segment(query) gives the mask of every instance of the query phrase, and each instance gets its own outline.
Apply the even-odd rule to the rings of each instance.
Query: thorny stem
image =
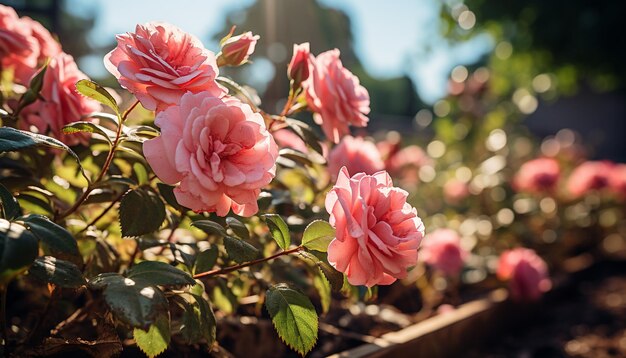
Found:
[[[300,251],[305,247],[299,246],[297,247],[279,252],[271,256],[254,260],[237,265],[228,267],[221,269],[217,269],[209,271],[196,274],[192,277],[196,279],[226,274],[240,269],[275,259],[275,258],[293,253]]]
[[[117,127],[116,136],[111,146],[102,169],[97,177],[86,189],[83,193],[70,208],[56,217],[55,221],[60,221],[77,210],[87,198],[96,185],[103,179],[111,164],[120,141],[120,138],[122,133],[123,123],[132,110],[140,103],[137,99],[120,117],[120,122]]]

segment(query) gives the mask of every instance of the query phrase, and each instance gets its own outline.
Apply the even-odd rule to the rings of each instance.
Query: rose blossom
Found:
[[[366,174],[373,174],[386,168],[380,154],[375,144],[360,137],[345,136],[338,145],[331,149],[328,158],[328,169],[334,181],[337,176],[341,168],[345,166],[350,173],[358,173],[362,172]]]
[[[280,148],[291,148],[299,151],[304,153],[309,152],[306,143],[297,135],[291,131],[287,129],[281,129],[272,133],[275,141]]]
[[[626,164],[616,164],[613,168],[610,174],[609,182],[611,191],[617,195],[621,199],[626,199]]]
[[[399,150],[388,158],[387,165],[389,171],[401,175],[402,171],[408,167],[414,169],[418,169],[423,166],[432,164],[432,160],[427,155],[422,148],[416,145],[410,145]]]
[[[67,135],[63,134],[62,129],[65,125],[77,121],[82,120],[82,116],[98,111],[102,108],[97,102],[81,95],[76,90],[76,82],[88,77],[79,70],[72,56],[62,53],[51,59],[43,78],[43,84],[40,94],[43,100],[38,100],[33,104],[25,108],[22,113],[23,119],[20,123],[23,129],[31,129],[36,128],[39,133],[47,133],[69,145],[86,144],[89,138],[88,134],[82,133]]]
[[[29,78],[32,73],[37,68],[38,56],[40,51],[38,42],[31,34],[31,30],[18,16],[14,9],[8,6],[0,5],[0,61],[3,69],[10,68],[14,70],[14,75],[18,82],[22,84],[27,84]]]
[[[560,168],[558,163],[555,159],[549,158],[537,158],[524,163],[520,168],[513,179],[512,186],[516,191],[534,193],[544,193],[554,190],[560,176]]]
[[[214,81],[219,73],[214,54],[203,47],[202,43],[195,37],[170,24],[152,22],[144,25],[137,25],[135,32],[117,35],[118,46],[104,57],[104,62],[106,69],[117,78],[121,86],[132,92],[146,109],[160,111],[178,102],[181,96],[188,91],[195,93],[205,92],[217,97],[221,96],[225,90]]]
[[[464,265],[464,262],[469,253],[460,247],[460,236],[454,230],[448,229],[438,229],[425,236],[420,250],[423,260],[429,265],[443,272],[449,276],[453,276],[458,275]]]
[[[365,127],[369,120],[366,115],[370,112],[370,101],[368,92],[359,82],[358,78],[348,70],[344,68],[339,58],[340,52],[337,48],[323,53],[316,57],[310,56],[310,77],[302,84],[306,91],[307,103],[313,112],[315,121],[321,125],[326,137],[337,144],[341,137],[349,133],[348,126]]]
[[[609,185],[610,177],[614,164],[608,161],[587,161],[577,166],[570,175],[567,183],[567,187],[570,193],[575,197],[580,197],[592,190],[597,190],[605,188]]]
[[[551,288],[551,281],[548,276],[548,269],[546,263],[536,254],[534,250],[523,248],[518,248],[506,251],[501,254],[498,264],[497,275],[501,280],[509,280],[510,291],[513,298],[519,300],[536,300],[545,292]]]
[[[257,41],[261,38],[257,35],[254,35],[249,31],[239,35],[230,37],[223,43],[222,48],[217,60],[218,65],[238,66],[243,64],[248,61],[249,56],[254,52]]]
[[[307,80],[309,76],[309,69],[310,47],[309,42],[298,45],[299,44],[294,44],[292,58],[288,66],[287,72],[290,79],[294,81],[294,87],[299,88],[303,81]]]
[[[161,136],[144,142],[143,149],[147,160],[157,176],[167,184],[180,184],[173,190],[177,200],[180,204],[197,212],[215,212],[220,216],[225,216],[231,207],[234,213],[244,216],[254,215],[258,211],[257,198],[261,188],[270,183],[275,174],[278,149],[260,114],[253,112],[249,106],[232,97],[220,99],[212,96],[207,92],[195,94],[188,92],[182,96],[179,105],[172,106],[156,115],[155,123],[161,130]]]
[[[369,175],[358,173],[351,177],[345,167],[340,171],[336,184],[327,195],[325,205],[330,217],[329,222],[336,230],[336,236],[331,242],[328,248],[328,262],[339,271],[345,273],[350,284],[371,286],[379,284],[387,285],[407,276],[407,268],[416,264],[418,255],[417,250],[423,237],[424,226],[415,209],[406,202],[408,193],[402,189],[394,187],[390,176],[384,171]]]

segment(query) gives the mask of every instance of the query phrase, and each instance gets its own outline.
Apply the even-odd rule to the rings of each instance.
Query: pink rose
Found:
[[[464,199],[470,194],[469,189],[467,183],[464,182],[457,179],[450,179],[444,184],[443,189],[444,197],[447,203],[456,204],[460,202]]]
[[[274,138],[274,139],[280,148],[289,148],[297,150],[304,153],[308,152],[307,146],[303,140],[297,135],[290,130],[286,129],[281,129],[272,133]]]
[[[252,32],[246,32],[240,35],[228,38],[222,45],[221,51],[218,55],[217,62],[219,66],[227,65],[232,66],[238,66],[246,63],[250,55],[254,52],[256,44],[260,37],[257,35],[253,35]]]
[[[341,168],[345,166],[350,173],[359,173],[372,174],[385,169],[380,153],[374,143],[367,141],[360,137],[348,136],[343,137],[342,141],[331,150],[328,157],[328,169],[333,179],[336,179]]]
[[[328,262],[339,271],[345,273],[350,284],[371,286],[379,284],[387,285],[407,276],[407,268],[416,264],[418,255],[417,250],[423,237],[424,226],[415,209],[406,202],[408,193],[402,189],[394,187],[391,178],[386,172],[382,171],[370,176],[363,173],[355,174],[351,179],[346,168],[342,168],[336,183],[326,197],[325,205],[330,217],[329,222],[336,230],[336,236],[331,242],[328,248]]]
[[[43,79],[43,84],[40,94],[43,100],[39,100],[24,109],[22,113],[23,119],[19,122],[23,129],[35,130],[43,134],[47,133],[69,145],[87,144],[90,135],[84,133],[68,135],[63,134],[62,129],[65,125],[77,121],[83,120],[82,116],[101,110],[99,103],[81,95],[76,90],[76,82],[88,77],[79,70],[72,56],[64,53],[60,53],[51,59]]]
[[[626,164],[616,164],[610,174],[610,179],[609,181],[611,190],[621,199],[626,199]]]
[[[458,275],[464,265],[465,260],[469,253],[460,247],[460,236],[453,230],[449,229],[438,229],[427,235],[423,241],[420,251],[423,260],[429,265],[443,272],[447,275],[452,276]]]
[[[290,79],[294,81],[294,87],[297,88],[301,86],[302,82],[309,78],[309,69],[310,47],[309,42],[298,45],[299,44],[294,44],[293,53],[292,58],[288,66],[287,72]]]
[[[35,39],[39,45],[39,50],[38,59],[39,63],[44,63],[47,58],[53,57],[62,52],[61,45],[55,40],[50,32],[42,25],[29,17],[22,17],[21,20],[22,24],[30,29],[30,33]]]
[[[432,164],[432,160],[427,155],[422,148],[416,145],[410,145],[399,150],[389,157],[387,163],[387,167],[389,171],[400,175],[404,169],[410,168],[411,169],[418,169],[423,166]]]
[[[38,42],[31,34],[31,29],[18,16],[14,9],[8,6],[0,5],[0,61],[3,69],[13,69],[16,80],[21,84],[27,84],[30,76],[36,70],[40,50]]]
[[[569,177],[567,184],[568,191],[575,197],[580,197],[593,190],[597,190],[605,188],[609,185],[610,177],[614,164],[608,161],[587,161],[576,167]]]
[[[516,191],[542,194],[540,193],[552,192],[555,188],[560,176],[560,169],[559,164],[555,159],[549,158],[537,158],[529,161],[523,164],[518,171],[512,181],[512,186]]]
[[[505,251],[500,257],[497,270],[497,276],[503,280],[508,280],[511,294],[514,299],[519,300],[536,300],[545,292],[551,288],[551,281],[548,276],[548,269],[546,263],[536,254],[534,250],[523,248],[516,248],[516,249]]]
[[[316,57],[310,56],[310,77],[302,84],[306,92],[307,102],[310,108],[314,112],[314,120],[321,125],[326,136],[335,143],[339,142],[340,138],[349,133],[348,126],[365,127],[369,120],[366,115],[370,112],[370,101],[368,91],[359,84],[359,79],[348,70],[344,68],[339,58],[340,52],[337,48],[323,53]]]
[[[202,43],[195,37],[170,24],[153,22],[142,25],[137,25],[134,33],[128,33],[117,36],[118,46],[104,57],[104,62],[106,69],[117,78],[121,86],[132,92],[146,109],[159,111],[179,102],[181,96],[188,91],[195,93],[206,92],[213,96],[218,97],[224,93],[223,88],[216,83],[215,79],[219,73],[214,54],[203,47]]]
[[[215,212],[220,216],[225,216],[231,207],[234,213],[244,216],[254,215],[258,211],[257,200],[261,188],[270,183],[275,174],[278,149],[271,135],[266,129],[263,118],[260,114],[253,112],[249,106],[232,97],[219,99],[206,92],[195,94],[188,92],[182,96],[179,105],[172,106],[157,114],[155,123],[161,130],[161,136],[144,142],[143,148],[146,159],[158,177],[167,184],[179,184],[174,191],[177,200],[180,204],[197,212]]]

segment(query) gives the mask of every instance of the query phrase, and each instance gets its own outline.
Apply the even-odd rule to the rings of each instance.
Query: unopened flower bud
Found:
[[[309,42],[298,45],[294,44],[293,56],[288,66],[288,75],[290,79],[294,81],[294,88],[300,87],[301,83],[306,80],[309,76],[309,67],[310,47]]]
[[[222,44],[222,48],[217,60],[219,66],[229,65],[230,66],[238,66],[246,63],[249,57],[254,51],[256,43],[260,38],[258,35],[253,35],[252,32],[247,32],[237,36],[228,37]]]

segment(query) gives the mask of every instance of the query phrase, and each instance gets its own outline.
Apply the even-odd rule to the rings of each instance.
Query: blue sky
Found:
[[[341,9],[350,16],[355,38],[355,49],[366,70],[373,76],[382,79],[406,74],[414,80],[420,97],[431,104],[445,94],[447,76],[455,65],[473,63],[493,45],[487,36],[478,36],[466,43],[452,46],[439,34],[439,15],[441,0],[394,0],[392,6],[389,1],[369,0],[319,0],[326,6]],[[77,0],[68,0],[68,9],[77,14],[93,11],[97,14],[95,27],[89,38],[95,45],[105,45],[115,34],[133,30],[135,24],[158,20],[169,22],[199,37],[211,49],[217,50],[216,45],[209,42],[210,36],[223,27],[225,14],[234,9],[240,9],[249,6],[254,0],[201,0],[144,0],[140,1],[120,0],[96,0],[89,2]],[[80,63],[87,74],[96,76],[104,71],[101,58],[95,56]],[[427,52],[423,50],[427,45],[431,50]]]

